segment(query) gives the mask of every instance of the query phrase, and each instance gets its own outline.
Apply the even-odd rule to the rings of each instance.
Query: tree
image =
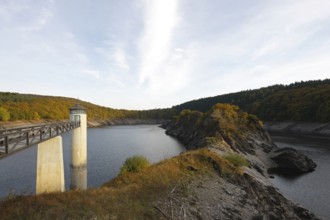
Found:
[[[39,112],[34,112],[34,114],[33,119],[36,120],[40,120],[41,118],[39,114],[37,113]]]
[[[1,107],[0,108],[0,121],[8,121],[10,119],[10,115],[8,111],[5,109]]]

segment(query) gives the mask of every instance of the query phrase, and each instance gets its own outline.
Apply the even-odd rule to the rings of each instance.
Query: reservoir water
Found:
[[[88,188],[97,187],[108,181],[118,175],[119,170],[126,158],[135,155],[142,155],[149,159],[153,163],[179,154],[180,152],[184,151],[184,147],[178,141],[171,137],[166,135],[164,130],[156,125],[136,125],[132,126],[113,126],[97,128],[88,128],[88,156],[87,179]],[[34,146],[6,158],[0,160],[0,197],[6,196],[11,192],[17,194],[34,194],[36,185],[36,175],[37,147]],[[63,141],[63,146],[65,177],[66,190],[70,188],[70,183],[71,131],[62,135]]]
[[[328,137],[307,136],[295,135],[271,134],[273,141],[280,147],[290,147],[294,148],[308,156],[316,162],[317,166],[315,171],[301,176],[291,178],[275,175],[275,178],[271,180],[275,186],[288,198],[302,205],[306,208],[314,212],[318,216],[324,219],[330,219],[330,152],[330,138]]]
[[[164,130],[156,125],[136,125],[134,126],[114,126],[88,129],[88,162],[87,175],[89,188],[97,187],[113,178],[117,175],[122,164],[126,158],[135,155],[142,155],[148,158],[152,162],[157,162],[163,159],[177,155],[185,149],[178,141],[171,137],[166,135]],[[280,147],[293,147],[311,157],[317,164],[316,171],[294,178],[288,178],[276,175],[272,182],[288,198],[302,205],[325,219],[330,219],[330,138],[320,137],[287,135],[279,134],[271,134],[273,141]],[[35,194],[36,176],[37,147],[34,146],[4,159],[0,160],[0,197],[6,197],[11,191],[16,194]],[[63,141],[63,146],[66,190],[70,188],[70,156],[71,133],[69,132],[62,135]]]

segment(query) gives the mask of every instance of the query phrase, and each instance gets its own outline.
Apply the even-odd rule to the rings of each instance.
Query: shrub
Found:
[[[248,160],[246,159],[242,156],[238,154],[227,154],[229,155],[225,155],[224,158],[231,163],[236,167],[248,166],[247,167],[250,165]]]
[[[0,107],[0,121],[8,121],[10,119],[10,115],[8,111],[4,108]]]
[[[120,169],[120,174],[123,174],[127,172],[138,172],[144,169],[149,166],[150,166],[150,163],[145,157],[141,156],[133,156],[128,158],[127,158]]]

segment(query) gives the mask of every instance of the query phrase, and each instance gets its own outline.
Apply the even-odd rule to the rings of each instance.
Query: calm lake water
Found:
[[[142,155],[148,158],[152,162],[157,162],[163,159],[177,155],[185,149],[178,141],[171,137],[166,135],[164,130],[156,125],[135,125],[133,126],[113,126],[98,128],[92,128],[88,129],[88,169],[87,167],[88,187],[90,188],[99,186],[113,178],[117,175],[122,164],[126,158],[135,155]],[[330,219],[330,138],[271,134],[274,141],[279,147],[293,147],[311,157],[317,164],[316,171],[311,173],[294,178],[287,178],[276,175],[272,181],[274,185],[282,191],[285,196],[302,205],[325,219]],[[17,194],[35,194],[36,176],[37,147],[34,146],[30,148],[4,159],[0,160],[0,197],[7,196],[10,190]],[[70,156],[71,132],[62,135],[63,141],[63,147],[66,189],[69,189],[70,183]]]
[[[121,166],[126,158],[135,155],[143,155],[152,162],[157,162],[164,159],[178,154],[184,150],[183,145],[173,138],[165,134],[165,130],[155,125],[136,125],[132,126],[113,126],[98,128],[88,128],[88,153],[87,182],[89,188],[95,187],[99,186],[113,178],[117,175]],[[0,197],[7,196],[10,191],[16,194],[35,194],[36,177],[37,146],[32,147],[4,159],[0,160]],[[62,135],[63,141],[63,147],[66,189],[70,188],[70,162],[71,152],[70,148],[71,142],[71,131]]]
[[[272,181],[275,186],[287,197],[296,202],[302,205],[324,219],[330,219],[330,138],[324,137],[306,136],[271,134],[273,141],[280,147],[292,147],[304,153],[316,162],[317,166],[315,171],[295,178],[286,178],[281,176],[275,175],[275,177]]]

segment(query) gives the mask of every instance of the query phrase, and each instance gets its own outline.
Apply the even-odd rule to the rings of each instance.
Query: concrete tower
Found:
[[[80,127],[76,128],[77,129],[72,130],[72,147],[71,162],[71,166],[79,168],[80,167],[86,167],[87,163],[87,120],[86,109],[78,104],[76,104],[76,105],[70,108],[70,121],[77,122],[81,121],[80,122]]]
[[[76,105],[70,108],[70,121],[76,122],[80,122],[80,127],[72,130],[71,159],[71,189],[87,189],[87,120],[86,109],[78,104]]]

